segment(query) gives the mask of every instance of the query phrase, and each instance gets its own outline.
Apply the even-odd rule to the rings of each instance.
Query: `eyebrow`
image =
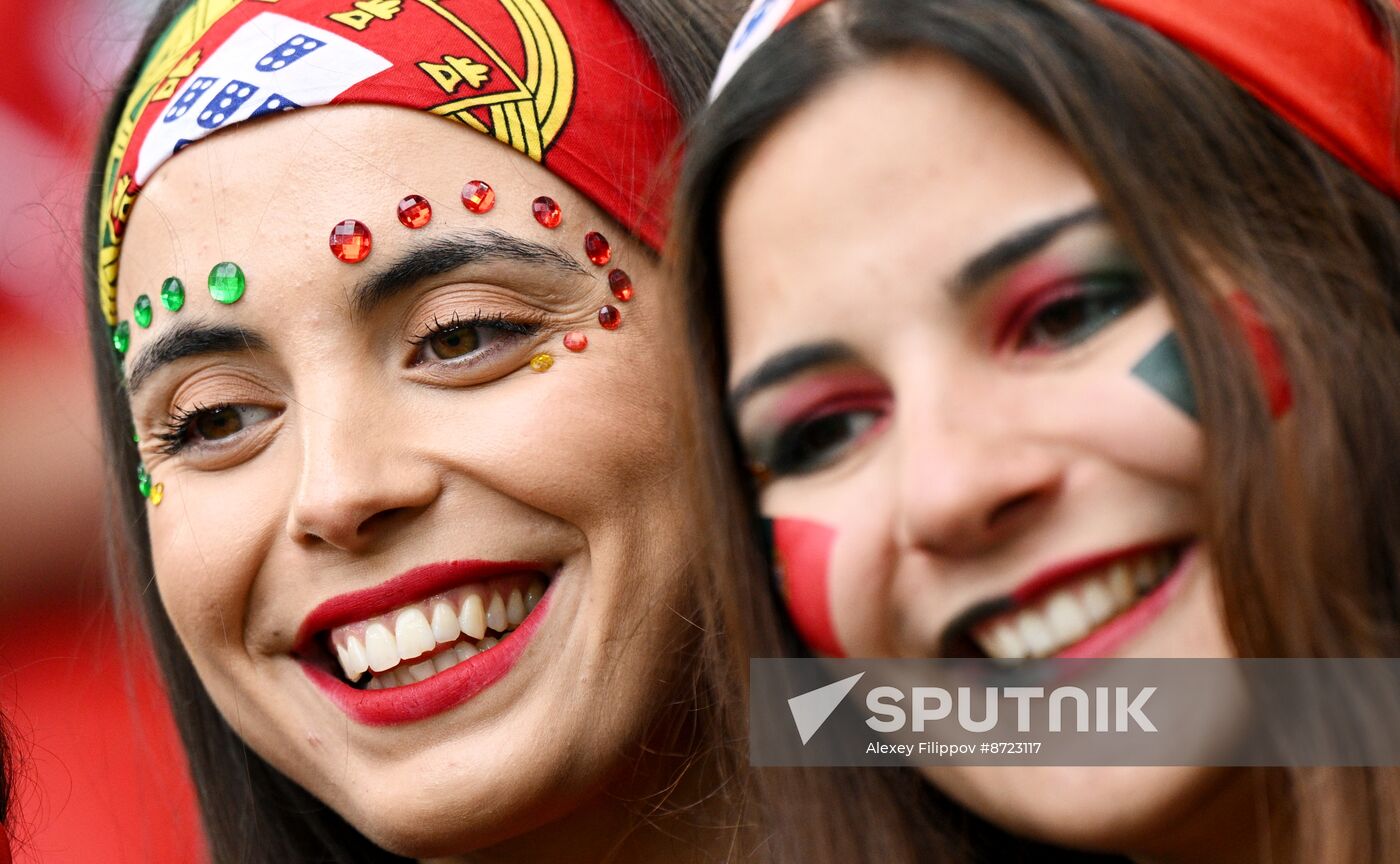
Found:
[[[949,290],[955,302],[963,302],[1001,271],[1039,251],[1066,230],[1085,223],[1106,220],[1106,215],[1101,205],[1093,204],[1033,224],[1004,237],[974,256],[962,266],[952,281]],[[728,400],[730,414],[737,414],[743,403],[759,392],[821,365],[854,360],[858,354],[854,349],[838,340],[798,345],[771,356],[732,387]]]
[[[183,359],[211,354],[267,349],[267,342],[255,332],[235,325],[213,325],[195,321],[178,323],[163,333],[141,352],[131,366],[128,378],[128,390],[133,396],[149,378],[162,367]]]
[[[730,412],[737,413],[742,404],[758,392],[813,368],[836,362],[855,360],[856,352],[849,346],[837,340],[799,345],[771,356],[737,383],[731,390],[728,400]]]
[[[564,275],[589,275],[588,271],[574,258],[561,250],[495,230],[435,238],[409,248],[380,271],[365,278],[352,289],[350,303],[351,317],[364,317],[389,300],[426,279],[445,274],[467,265],[488,262],[515,262],[548,269]]]
[[[1000,272],[1039,251],[1066,230],[1088,222],[1104,221],[1107,217],[1102,207],[1096,203],[1091,205],[1034,223],[997,241],[971,258],[959,271],[950,284],[950,293],[955,302],[964,302]]]

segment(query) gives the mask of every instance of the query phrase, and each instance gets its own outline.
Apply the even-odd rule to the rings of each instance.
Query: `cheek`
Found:
[[[284,500],[289,489],[271,489],[268,484],[274,478],[291,476],[289,471],[277,469],[275,452],[263,452],[260,463],[231,472],[178,472],[165,477],[165,498],[160,507],[148,507],[152,553],[157,585],[165,609],[190,655],[196,656],[228,646],[240,649],[248,604],[258,566],[283,525],[284,511],[274,503]]]
[[[1097,369],[1067,376],[1027,396],[1028,428],[1049,445],[1066,448],[1070,453],[1093,456],[1097,460],[1106,461],[1130,473],[1175,486],[1194,487],[1199,483],[1205,449],[1199,423],[1175,400],[1145,382],[1135,371],[1123,370]]]

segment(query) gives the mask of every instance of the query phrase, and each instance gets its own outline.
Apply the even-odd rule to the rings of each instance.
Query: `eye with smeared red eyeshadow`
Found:
[[[892,412],[893,398],[887,385],[874,375],[847,372],[809,375],[778,392],[776,403],[767,416],[754,425],[754,430],[745,440],[749,458],[762,466],[769,477],[799,475],[814,472],[831,465],[882,427]]]
[[[1083,343],[1115,320],[1141,303],[1150,293],[1141,275],[1131,268],[1113,267],[1057,276],[1048,281],[1008,280],[1007,295],[993,318],[992,343],[995,350],[1016,353],[1050,353]],[[1056,271],[1041,267],[1035,273],[1042,276]]]

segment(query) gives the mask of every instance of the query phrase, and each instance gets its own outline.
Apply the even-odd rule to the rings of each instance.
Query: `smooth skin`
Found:
[[[669,664],[685,630],[685,568],[696,542],[678,504],[687,490],[670,446],[679,423],[674,371],[681,369],[667,286],[653,254],[564,182],[514,150],[452,122],[402,108],[351,106],[299,111],[224,131],[176,156],[153,176],[133,210],[123,250],[118,302],[125,318],[141,292],[157,302],[151,329],[132,328],[128,373],[170,328],[198,323],[246,327],[263,344],[185,358],[151,371],[130,394],[143,459],[166,499],[148,513],[157,589],[179,636],[219,710],[255,750],[382,846],[402,854],[442,860],[477,849],[475,860],[692,860],[704,845],[662,816],[639,829],[628,801],[654,790],[675,766],[640,751],[676,672]],[[375,585],[423,564],[462,559],[545,561],[558,567],[547,617],[512,671],[470,701],[418,722],[374,727],[353,722],[312,684],[291,652],[306,613],[328,598]],[[498,245],[505,239],[537,244],[563,260],[485,260],[411,283],[367,310],[351,302],[357,286],[421,244],[457,237]],[[583,257],[583,236],[600,229],[638,288],[616,332],[598,327],[597,309],[610,301],[606,272]],[[373,231],[373,252],[363,264],[342,264],[327,248],[332,225],[359,218]],[[205,287],[208,272],[220,261],[235,261],[247,275],[247,294],[233,306],[214,303]],[[432,201],[433,222],[416,232],[399,225],[394,208],[410,192]],[[468,179],[486,179],[498,193],[494,210],[480,216],[463,209],[459,191]],[[185,281],[189,300],[178,314],[159,307],[159,285],[172,274]],[[549,194],[563,208],[563,224],[551,232],[533,220],[530,201]],[[173,415],[202,410],[177,452],[167,452]],[[416,345],[433,328],[479,316],[489,323]],[[588,334],[588,350],[575,354],[561,345],[569,329]],[[547,373],[531,371],[529,360],[543,350],[555,358]],[[523,335],[490,322],[525,321],[538,332]]]
[[[1129,371],[1173,327],[1167,304],[1146,285],[1127,289],[1100,273],[1121,271],[1126,254],[1101,215],[1091,183],[1064,147],[994,87],[953,60],[921,55],[877,62],[844,75],[777,123],[741,166],[723,204],[721,234],[733,386],[741,437],[764,478],[759,501],[766,516],[812,520],[836,531],[827,572],[833,629],[847,655],[873,657],[938,657],[944,628],[976,603],[1004,595],[1052,565],[1098,552],[1195,535],[1199,530],[1203,442],[1198,424]],[[1054,768],[930,769],[930,779],[967,806],[1010,831],[1066,846],[1123,852],[1145,861],[1237,860],[1235,842],[1250,835],[1238,776],[1209,768]],[[1167,609],[1113,652],[1117,657],[1231,656],[1204,548],[1200,543]],[[1096,300],[1018,319],[1004,308],[1013,292],[1032,297],[1056,287]],[[765,362],[817,346],[829,356],[755,390],[748,385]],[[1034,248],[986,265],[988,251],[1074,214],[1081,214]]]

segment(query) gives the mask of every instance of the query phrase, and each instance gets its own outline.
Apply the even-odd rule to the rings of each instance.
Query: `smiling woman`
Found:
[[[676,225],[700,338],[724,358],[698,371],[710,388],[728,392],[737,463],[755,478],[751,506],[770,520],[777,578],[792,628],[754,638],[823,655],[877,657],[1394,657],[1400,654],[1400,460],[1391,442],[1400,434],[1400,212],[1395,120],[1397,5],[1356,0],[1217,3],[1177,0],[759,0],[739,26],[688,154]],[[1261,772],[1191,767],[1097,768],[928,768],[929,789],[909,794],[904,806],[974,812],[1016,838],[1158,862],[1324,861],[1357,863],[1400,858],[1400,776],[1389,766]],[[1340,709],[1356,715],[1394,694],[1350,691]],[[824,861],[816,843],[799,857]]]
[[[286,0],[276,3],[168,3],[111,114],[92,203],[93,330],[119,509],[118,589],[139,593],[168,677],[216,861],[385,860],[484,853],[496,860],[712,860],[735,841],[733,799],[712,786],[735,771],[737,651],[715,641],[724,614],[692,520],[693,494],[675,444],[690,433],[677,300],[655,256],[665,199],[663,162],[678,125],[676,104],[693,104],[717,45],[714,11],[684,4],[629,5],[634,28],[654,39],[650,50],[607,2],[416,4]]]

